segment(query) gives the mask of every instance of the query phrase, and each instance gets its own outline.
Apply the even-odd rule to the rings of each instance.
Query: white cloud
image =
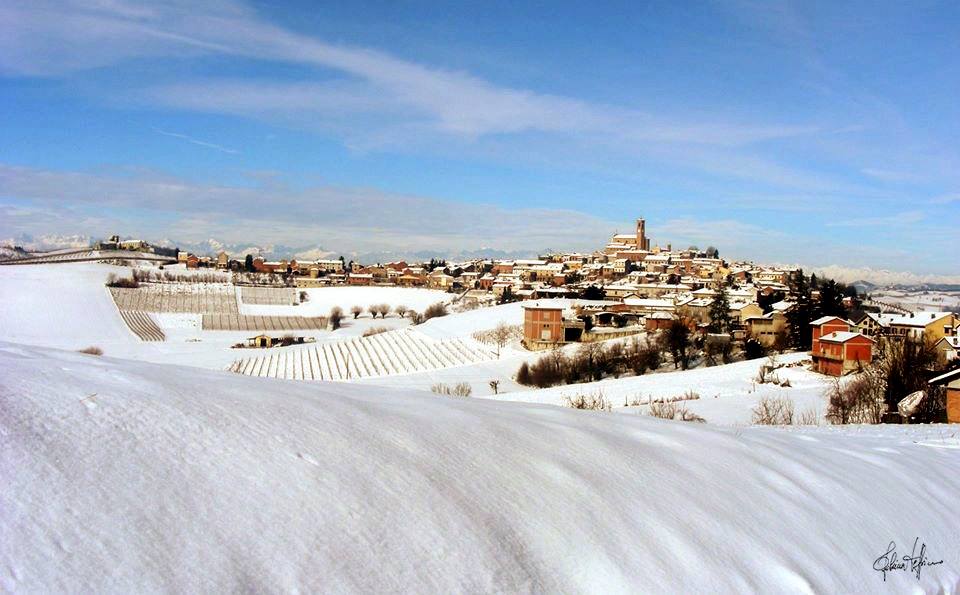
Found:
[[[924,220],[928,216],[924,211],[916,210],[897,213],[887,216],[865,216],[852,218],[841,221],[830,221],[826,223],[826,227],[868,227],[887,226],[908,225],[918,223]]]

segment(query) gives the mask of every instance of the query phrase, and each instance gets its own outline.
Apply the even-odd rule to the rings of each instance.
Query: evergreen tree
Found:
[[[764,314],[771,312],[773,309],[773,304],[784,300],[786,296],[783,291],[775,291],[767,294],[760,293],[757,298],[757,303],[763,310]]]
[[[594,285],[591,285],[582,291],[581,299],[588,300],[601,300],[605,299],[605,293],[603,289],[598,287]]]
[[[709,308],[708,312],[710,319],[709,330],[713,333],[730,333],[732,324],[730,313],[730,306],[726,287],[721,286]]]
[[[815,310],[810,289],[801,270],[796,273],[791,282],[791,292],[796,304],[786,315],[789,328],[788,332],[790,345],[796,349],[809,350],[812,342],[812,331],[809,324],[814,318]]]
[[[686,370],[689,363],[691,342],[689,328],[684,320],[673,320],[662,336],[661,334],[661,340],[664,348],[671,353],[675,369],[679,367]]]
[[[250,272],[254,271],[253,261],[253,257],[251,254],[247,254],[245,257],[244,267],[245,271]]]
[[[834,280],[830,279],[820,283],[819,304],[819,314],[822,316],[834,316],[845,317],[847,314],[846,309],[843,304],[843,297],[841,289]]]

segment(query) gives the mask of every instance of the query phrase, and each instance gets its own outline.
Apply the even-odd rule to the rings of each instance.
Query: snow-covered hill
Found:
[[[960,553],[952,508],[960,489],[960,441],[940,428],[896,427],[795,430],[729,429],[528,404],[450,398],[348,384],[303,384],[106,358],[0,343],[0,590],[16,592],[270,591],[405,592],[954,592],[960,589]],[[944,564],[884,575],[873,568],[892,540],[903,557],[918,537],[928,560]]]

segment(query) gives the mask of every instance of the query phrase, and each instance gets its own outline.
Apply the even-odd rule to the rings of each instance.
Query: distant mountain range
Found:
[[[897,286],[906,289],[941,289],[953,287],[960,288],[960,275],[942,275],[918,274],[910,272],[894,271],[864,267],[856,268],[837,265],[803,268],[809,270],[820,276],[828,277],[840,282],[851,284],[871,284],[873,288]]]
[[[0,240],[0,246],[9,247],[20,247],[27,251],[46,251],[71,248],[83,248],[91,246],[95,240],[89,236],[76,234],[74,235],[60,235],[52,234],[35,236],[28,234],[17,234],[19,235]]]

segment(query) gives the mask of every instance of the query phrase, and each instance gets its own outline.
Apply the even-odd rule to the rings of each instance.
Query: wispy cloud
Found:
[[[865,168],[860,171],[869,177],[888,182],[915,182],[924,179],[915,173],[911,172],[877,168]]]
[[[816,135],[823,129],[818,123],[770,121],[757,116],[689,115],[607,104],[499,85],[469,73],[426,66],[367,48],[336,45],[265,22],[244,4],[224,0],[199,6],[179,1],[160,3],[145,9],[141,4],[117,0],[93,5],[37,3],[0,7],[0,21],[11,23],[16,34],[0,44],[0,70],[21,74],[49,76],[149,56],[219,55],[297,64],[317,68],[317,77],[298,81],[264,80],[186,80],[154,85],[144,82],[131,96],[165,107],[248,116],[308,127],[318,126],[348,134],[351,145],[396,147],[407,145],[413,136],[422,144],[451,138],[467,142],[506,135],[557,134],[580,143],[646,159],[678,161],[672,155],[687,153],[686,148],[698,150],[724,174],[738,179],[756,172],[779,169],[778,179],[803,179],[809,174],[772,161],[761,152],[748,157],[757,166],[724,168],[724,161],[735,157],[730,150],[746,150],[758,143]]]
[[[212,149],[229,154],[238,154],[239,151],[217,144],[197,139],[185,134],[166,131],[157,128],[153,128],[156,132],[162,135],[185,140],[190,143],[203,147]]]
[[[960,203],[960,192],[956,193],[951,193],[940,195],[934,198],[929,201],[933,204],[940,205],[944,205],[952,203]]]
[[[915,224],[924,220],[928,216],[924,211],[916,210],[910,211],[902,212],[887,216],[872,216],[856,217],[841,221],[830,221],[826,223],[826,227],[853,227],[851,228],[861,227],[895,226]]]

